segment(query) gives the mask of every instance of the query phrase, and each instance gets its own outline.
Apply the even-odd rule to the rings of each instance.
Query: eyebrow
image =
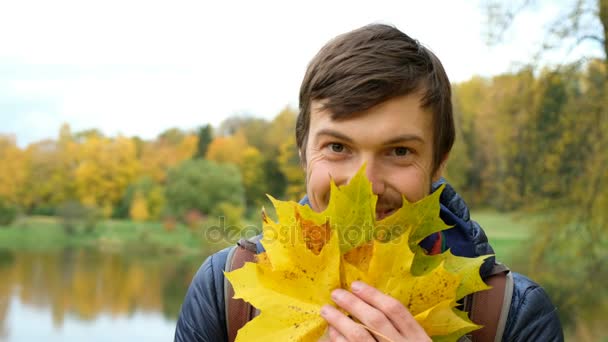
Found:
[[[413,134],[403,134],[390,139],[384,142],[384,145],[391,145],[405,142],[409,142],[416,141],[423,144],[425,142],[423,138],[417,135]]]
[[[326,129],[322,129],[317,132],[315,137],[317,138],[324,135],[334,137],[352,144],[353,140],[351,138],[335,130],[324,128]]]
[[[424,143],[425,142],[423,138],[415,134],[403,134],[392,138],[384,142],[383,141],[383,145],[392,145],[396,144],[401,143],[416,141],[420,143]],[[331,129],[321,129],[316,133],[316,137],[325,135],[337,138],[352,144],[353,139],[335,130]]]

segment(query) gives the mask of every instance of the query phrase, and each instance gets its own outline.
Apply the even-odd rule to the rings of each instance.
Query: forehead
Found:
[[[323,101],[312,101],[311,106],[309,141],[318,139],[320,135],[329,130],[336,131],[353,139],[363,139],[371,141],[380,140],[384,141],[393,137],[404,135],[418,136],[424,142],[428,143],[432,142],[433,129],[432,128],[433,116],[431,111],[421,107],[421,94],[410,94],[391,99],[362,112],[354,113],[342,117],[334,118],[329,110],[323,109]]]

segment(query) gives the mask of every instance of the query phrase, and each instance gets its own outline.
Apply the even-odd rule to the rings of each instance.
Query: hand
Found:
[[[352,283],[350,292],[343,289],[337,289],[332,292],[332,298],[336,304],[361,322],[359,324],[336,308],[330,305],[325,305],[321,311],[321,315],[329,323],[329,341],[389,341],[393,342],[402,341],[414,342],[421,341],[432,341],[407,309],[397,300],[362,282],[357,281]]]

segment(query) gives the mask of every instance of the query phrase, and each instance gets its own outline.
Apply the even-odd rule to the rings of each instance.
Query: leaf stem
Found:
[[[388,342],[395,342],[388,337],[374,329],[365,325],[361,323],[355,322],[357,324],[361,326],[372,333],[372,334],[376,335],[381,338]]]

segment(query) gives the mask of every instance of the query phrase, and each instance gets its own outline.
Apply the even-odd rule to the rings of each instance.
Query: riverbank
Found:
[[[67,248],[97,248],[105,250],[123,250],[133,253],[139,252],[143,253],[196,254],[209,254],[232,244],[234,242],[221,238],[211,243],[205,236],[205,226],[201,225],[193,229],[181,224],[177,224],[171,229],[166,229],[161,222],[136,222],[128,220],[103,220],[96,224],[94,228],[90,229],[80,227],[69,233],[57,218],[44,216],[21,217],[10,226],[0,226],[0,249],[11,250],[59,250]]]
[[[77,247],[124,250],[131,252],[187,254],[208,254],[236,243],[236,237],[217,237],[218,232],[227,230],[217,230],[213,232],[209,230],[210,224],[202,224],[193,229],[178,223],[170,231],[159,222],[137,222],[129,220],[101,220],[92,230],[80,227],[70,234],[56,217],[42,216],[21,217],[12,225],[0,228],[0,249],[19,250],[51,250]],[[508,263],[517,253],[522,242],[526,240],[534,228],[531,218],[517,214],[500,213],[493,211],[482,211],[472,215],[484,228],[499,259]]]

